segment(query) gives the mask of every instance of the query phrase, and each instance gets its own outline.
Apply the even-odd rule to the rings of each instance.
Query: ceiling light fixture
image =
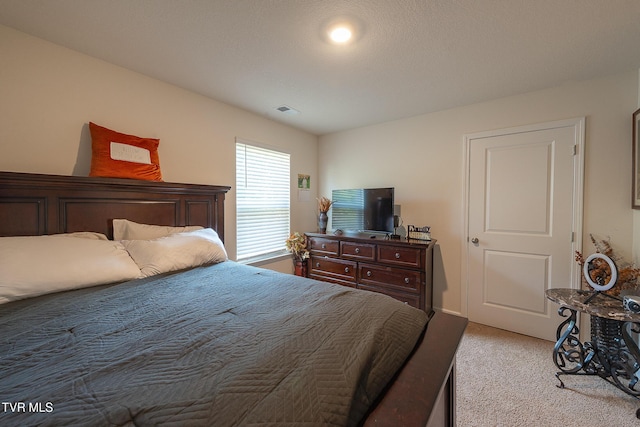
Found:
[[[353,34],[350,28],[345,25],[339,25],[330,29],[329,34],[329,38],[334,42],[340,44],[346,43],[351,39]]]
[[[362,37],[363,31],[363,26],[359,19],[351,17],[343,17],[345,16],[332,19],[324,24],[322,27],[323,37],[328,43],[339,45],[347,45],[352,43]]]

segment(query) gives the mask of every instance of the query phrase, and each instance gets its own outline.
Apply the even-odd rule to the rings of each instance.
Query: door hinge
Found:
[[[575,241],[575,232],[571,232],[571,243],[574,243]]]
[[[577,155],[577,151],[578,147],[577,144],[574,144],[573,147],[573,154],[574,156]]]

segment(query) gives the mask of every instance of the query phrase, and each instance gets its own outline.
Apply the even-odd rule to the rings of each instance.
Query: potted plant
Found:
[[[292,253],[293,258],[295,275],[305,277],[307,272],[307,260],[309,257],[309,252],[307,249],[307,244],[306,237],[302,234],[298,232],[294,232],[286,241],[286,248],[288,252]]]

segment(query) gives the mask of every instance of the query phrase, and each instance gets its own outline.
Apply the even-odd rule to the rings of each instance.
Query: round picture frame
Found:
[[[594,253],[588,257],[585,261],[583,268],[583,274],[588,284],[594,289],[601,292],[609,290],[616,284],[617,280],[617,269],[613,260],[609,257],[601,253]],[[593,280],[590,274],[590,270],[591,262],[598,259],[600,259],[608,264],[610,271],[610,276],[609,281],[603,284],[597,283]]]

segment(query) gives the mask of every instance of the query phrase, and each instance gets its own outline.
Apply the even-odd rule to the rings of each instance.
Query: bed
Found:
[[[222,259],[218,250],[215,260],[194,266],[178,263],[180,255],[171,256],[172,270],[153,271],[146,276],[61,290],[0,303],[0,424],[5,425],[390,425],[455,426],[455,354],[467,320],[442,313],[424,313],[381,295],[248,266]],[[137,246],[170,248],[187,241],[224,242],[224,199],[229,187],[219,186],[0,172],[0,235],[21,244],[37,236],[75,246],[100,247],[116,244],[112,241],[97,243],[77,234],[92,232],[114,239],[114,229],[124,218],[131,223],[182,230],[172,235],[149,239],[118,239],[133,256]],[[34,269],[45,269],[42,263],[34,262]],[[143,265],[134,257],[142,276]],[[189,225],[197,230],[178,229]]]

